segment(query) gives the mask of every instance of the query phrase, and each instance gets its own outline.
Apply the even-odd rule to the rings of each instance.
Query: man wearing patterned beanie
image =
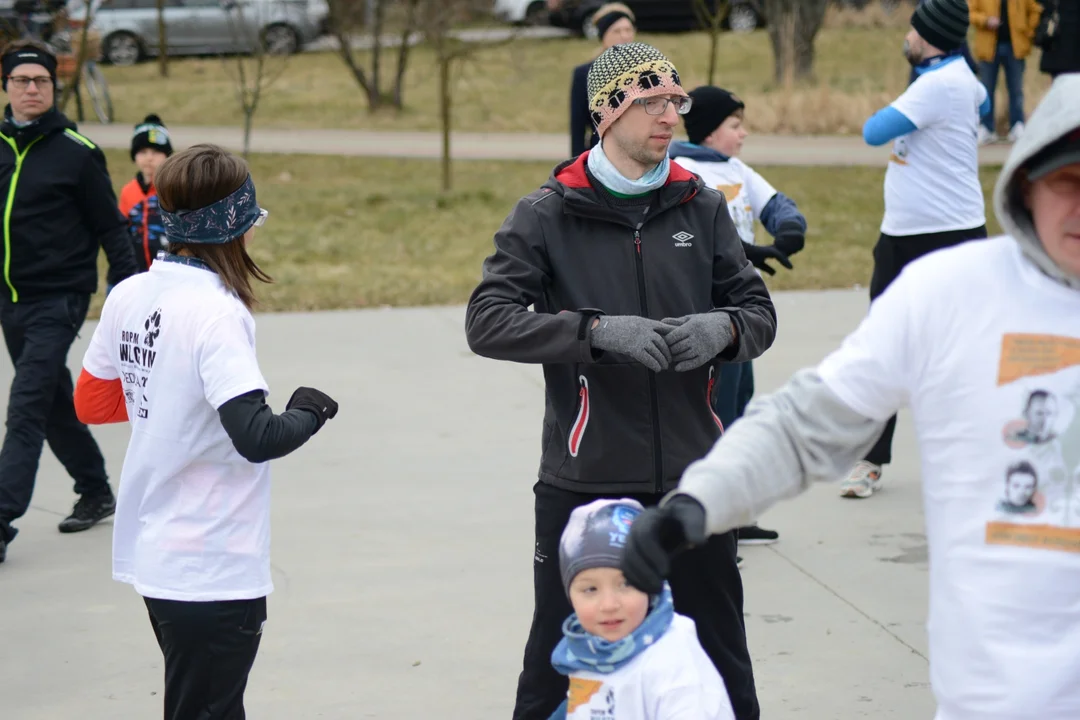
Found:
[[[904,44],[905,55],[919,76],[898,99],[872,116],[863,127],[864,140],[872,146],[894,143],[885,179],[885,213],[873,254],[874,267],[869,290],[871,302],[883,293],[909,263],[936,250],[987,237],[984,197],[978,171],[978,119],[990,109],[987,91],[962,58],[969,24],[967,0],[928,0],[916,8]],[[848,498],[868,498],[881,487],[883,466],[891,462],[891,444],[896,422],[895,415],[887,424],[880,440],[841,484],[840,494]]]
[[[774,341],[777,316],[765,285],[748,261],[723,196],[667,157],[674,129],[691,103],[671,62],[653,47],[637,42],[610,47],[595,61],[588,78],[591,117],[601,139],[596,147],[557,167],[545,185],[519,201],[494,238],[494,248],[467,308],[466,333],[471,350],[487,358],[544,365],[546,403],[539,480],[535,487],[535,610],[517,693],[514,720],[546,720],[567,695],[567,678],[554,671],[549,658],[562,636],[562,623],[571,612],[557,561],[561,534],[574,509],[599,499],[629,497],[649,508],[676,486],[683,469],[710,449],[723,430],[709,399],[721,366],[758,358]],[[670,580],[676,607],[695,621],[700,643],[723,678],[738,720],[757,720],[759,712],[742,617],[742,585],[736,563],[737,536],[729,532],[683,554]]]

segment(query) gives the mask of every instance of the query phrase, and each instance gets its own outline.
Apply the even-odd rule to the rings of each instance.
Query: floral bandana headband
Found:
[[[251,228],[262,225],[268,213],[257,205],[254,183],[249,175],[241,187],[226,197],[210,205],[193,210],[181,210],[174,212],[160,211],[168,243],[211,244],[224,244],[240,237]]]

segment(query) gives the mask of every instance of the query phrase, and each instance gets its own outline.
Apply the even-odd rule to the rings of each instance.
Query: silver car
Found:
[[[164,15],[169,56],[252,52],[258,41],[270,53],[292,54],[327,31],[329,8],[326,0],[165,0]],[[104,0],[99,4],[94,2],[93,27],[101,33],[103,60],[116,65],[131,65],[146,57],[157,56],[159,52],[158,0]],[[77,16],[72,7],[68,9],[73,17]],[[85,13],[80,7],[78,15]]]

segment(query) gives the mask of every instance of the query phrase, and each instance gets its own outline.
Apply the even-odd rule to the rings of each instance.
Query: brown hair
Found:
[[[193,210],[208,206],[226,197],[238,189],[247,179],[250,171],[245,161],[216,145],[200,144],[174,154],[162,164],[154,180],[160,206],[164,211]],[[251,309],[256,303],[251,282],[252,278],[265,283],[273,282],[272,278],[261,269],[248,254],[242,236],[222,244],[169,243],[169,252],[176,254],[188,254],[203,261],[220,276],[226,288],[236,293],[245,306]]]

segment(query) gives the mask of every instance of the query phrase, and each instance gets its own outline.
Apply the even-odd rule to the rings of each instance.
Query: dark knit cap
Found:
[[[593,568],[618,568],[633,521],[644,509],[640,503],[631,499],[612,500],[602,499],[574,509],[560,539],[559,560],[564,588],[569,596],[569,588],[575,576],[585,570]]]
[[[143,149],[149,148],[163,152],[167,157],[173,153],[173,149],[168,131],[158,115],[151,114],[146,117],[143,122],[135,126],[132,139],[130,155],[133,161],[138,152]]]
[[[728,90],[712,86],[703,86],[692,90],[689,94],[693,101],[690,111],[683,118],[689,141],[694,144],[699,145],[729,117],[737,111],[745,108],[743,101]]]
[[[945,52],[954,51],[965,45],[969,26],[969,13],[967,0],[926,0],[917,7],[912,17],[911,24],[923,39],[933,46]]]
[[[631,9],[622,3],[610,3],[599,8],[594,15],[594,24],[597,29],[598,33],[597,37],[602,41],[604,36],[611,27],[623,17],[634,23],[635,17]]]

